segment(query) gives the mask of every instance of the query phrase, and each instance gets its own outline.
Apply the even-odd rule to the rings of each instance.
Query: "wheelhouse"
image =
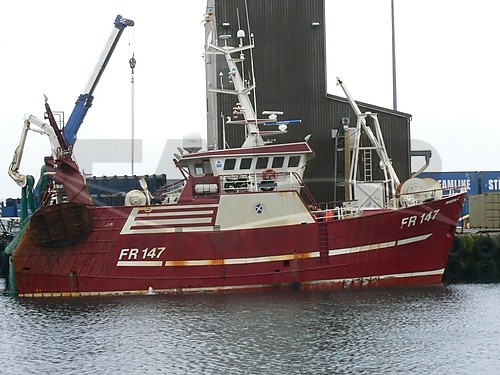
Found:
[[[290,144],[262,146],[258,147],[209,151],[184,154],[177,162],[178,167],[185,171],[194,185],[195,193],[205,191],[212,193],[218,192],[229,193],[249,191],[263,191],[300,189],[305,168],[309,160],[314,157],[314,153],[306,142]]]

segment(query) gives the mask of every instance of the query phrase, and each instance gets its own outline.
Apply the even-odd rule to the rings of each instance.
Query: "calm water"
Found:
[[[77,299],[20,299],[4,296],[0,297],[0,309],[4,317],[0,321],[0,374],[448,374],[500,374],[500,284],[492,285],[461,285],[319,292],[301,292],[281,291],[262,294],[161,295],[151,296],[87,298]]]

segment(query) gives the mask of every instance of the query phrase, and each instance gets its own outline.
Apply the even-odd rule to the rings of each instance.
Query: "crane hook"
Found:
[[[132,70],[132,74],[134,73],[134,69],[136,65],[136,60],[134,56],[134,53],[132,57],[129,61],[130,66]]]

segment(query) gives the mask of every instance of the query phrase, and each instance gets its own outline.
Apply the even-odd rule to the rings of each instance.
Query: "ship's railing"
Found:
[[[389,199],[389,208],[392,208],[398,204],[402,207],[410,207],[419,204],[459,194],[466,192],[466,186],[455,186],[457,187],[443,188],[438,188],[414,192],[403,194],[399,194],[396,196]]]
[[[221,183],[221,188],[224,193],[260,192],[279,191],[284,191],[295,190],[299,192],[304,186],[303,182],[298,174],[293,172],[278,172],[272,171],[267,174],[263,173],[235,174],[220,175]]]
[[[403,207],[409,207],[434,200],[448,197],[466,192],[466,186],[432,189],[416,193],[398,194],[397,196],[388,198],[386,207],[374,209],[377,210],[384,210],[395,209]],[[368,208],[361,208],[357,200],[349,200],[351,201],[317,203],[309,205],[309,209],[311,213],[318,221],[341,220],[360,216],[362,212],[372,209]]]
[[[161,204],[176,204],[179,199],[186,184],[186,180],[182,179],[171,184],[163,186],[158,192],[161,197]]]
[[[320,203],[309,206],[310,211],[313,216],[319,221],[340,220],[359,216],[360,212],[360,208],[356,201],[348,201],[344,202],[330,202]]]
[[[459,194],[466,192],[467,192],[467,188],[464,184],[463,186],[460,186],[445,188],[442,189],[443,193],[443,197],[446,197]]]

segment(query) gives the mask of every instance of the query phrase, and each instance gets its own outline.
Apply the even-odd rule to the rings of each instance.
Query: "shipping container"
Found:
[[[500,228],[500,193],[484,193],[477,195],[473,195],[469,197],[470,211],[470,226],[473,228],[498,229]]]
[[[136,189],[142,190],[139,183],[140,178],[144,178],[147,183],[149,191],[153,193],[167,184],[166,174],[161,175],[131,176],[124,175],[122,176],[95,176],[87,179],[87,185],[91,196],[96,205],[100,205],[117,206],[124,205],[125,199],[125,195],[130,191]]]
[[[500,171],[459,171],[457,172],[426,172],[422,173],[417,177],[424,178],[433,178],[439,182],[442,188],[446,189],[461,186],[465,186],[468,194],[465,203],[462,217],[470,228],[499,228],[496,223],[497,218],[500,213],[500,207],[494,201],[496,195],[491,193],[500,193]]]

